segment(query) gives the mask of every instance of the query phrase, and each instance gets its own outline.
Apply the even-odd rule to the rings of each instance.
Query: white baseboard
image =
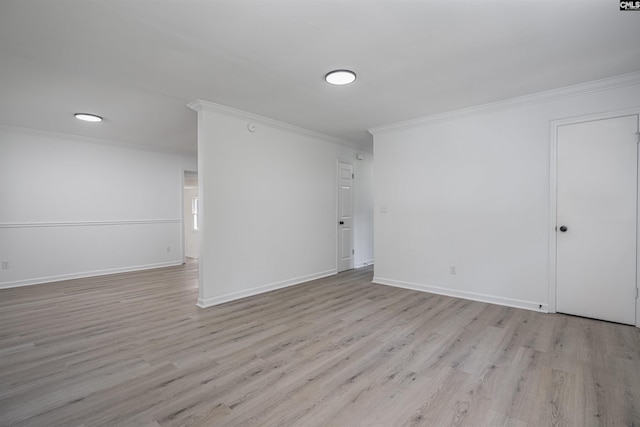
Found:
[[[221,304],[243,298],[271,291],[296,285],[337,274],[337,270],[334,269],[282,281],[259,286],[244,290],[223,295],[217,297],[202,299],[204,298],[199,298],[196,305],[201,308],[205,308]]]
[[[369,259],[356,265],[355,267],[356,269],[366,267],[374,264],[374,260],[373,259]]]
[[[118,273],[138,271],[165,267],[181,265],[182,261],[178,260],[176,261],[164,262],[151,264],[116,268],[90,271],[52,276],[35,278],[8,282],[0,282],[0,289],[13,288],[17,287],[35,285],[66,280],[99,276]]]
[[[549,304],[502,297],[498,296],[477,293],[440,287],[388,279],[379,277],[373,277],[373,283],[401,288],[460,298],[476,301],[518,308],[547,313]]]

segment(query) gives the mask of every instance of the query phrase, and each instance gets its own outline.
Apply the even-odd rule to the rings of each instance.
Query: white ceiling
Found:
[[[222,104],[364,145],[372,143],[365,129],[424,116],[640,70],[640,12],[620,12],[616,0],[443,0],[421,1],[385,0],[233,0],[229,1],[155,0],[1,0],[0,5],[0,123],[192,152],[196,152],[196,114],[185,106],[196,98]],[[323,74],[338,67],[356,70],[359,79],[351,86],[335,87],[325,84]],[[106,117],[100,125],[79,122],[72,117],[74,112],[90,112]]]

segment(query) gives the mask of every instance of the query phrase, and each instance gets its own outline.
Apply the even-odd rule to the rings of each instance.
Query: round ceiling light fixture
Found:
[[[74,117],[81,120],[91,122],[99,122],[103,121],[103,118],[99,116],[93,114],[83,113],[77,113],[73,115],[75,116]]]
[[[325,80],[329,83],[335,85],[344,85],[352,83],[356,80],[356,75],[354,71],[342,69],[340,70],[335,70],[330,72],[325,75]]]

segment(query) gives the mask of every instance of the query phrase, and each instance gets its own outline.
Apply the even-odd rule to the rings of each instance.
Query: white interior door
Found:
[[[636,301],[636,262],[638,188],[638,152],[638,115],[620,117],[558,126],[557,141],[557,196],[556,269],[557,273],[556,292],[556,311],[565,313],[635,325]]]
[[[353,164],[338,163],[338,272],[352,269],[354,266],[353,235],[353,205],[352,201],[353,173]]]

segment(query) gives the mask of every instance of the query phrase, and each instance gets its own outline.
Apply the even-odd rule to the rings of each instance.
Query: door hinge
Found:
[[[355,177],[353,172],[352,175],[352,179],[356,178]]]
[[[639,295],[639,290],[640,289],[636,288],[636,299],[638,299]]]
[[[352,254],[354,254],[355,253],[353,248],[352,250]]]

